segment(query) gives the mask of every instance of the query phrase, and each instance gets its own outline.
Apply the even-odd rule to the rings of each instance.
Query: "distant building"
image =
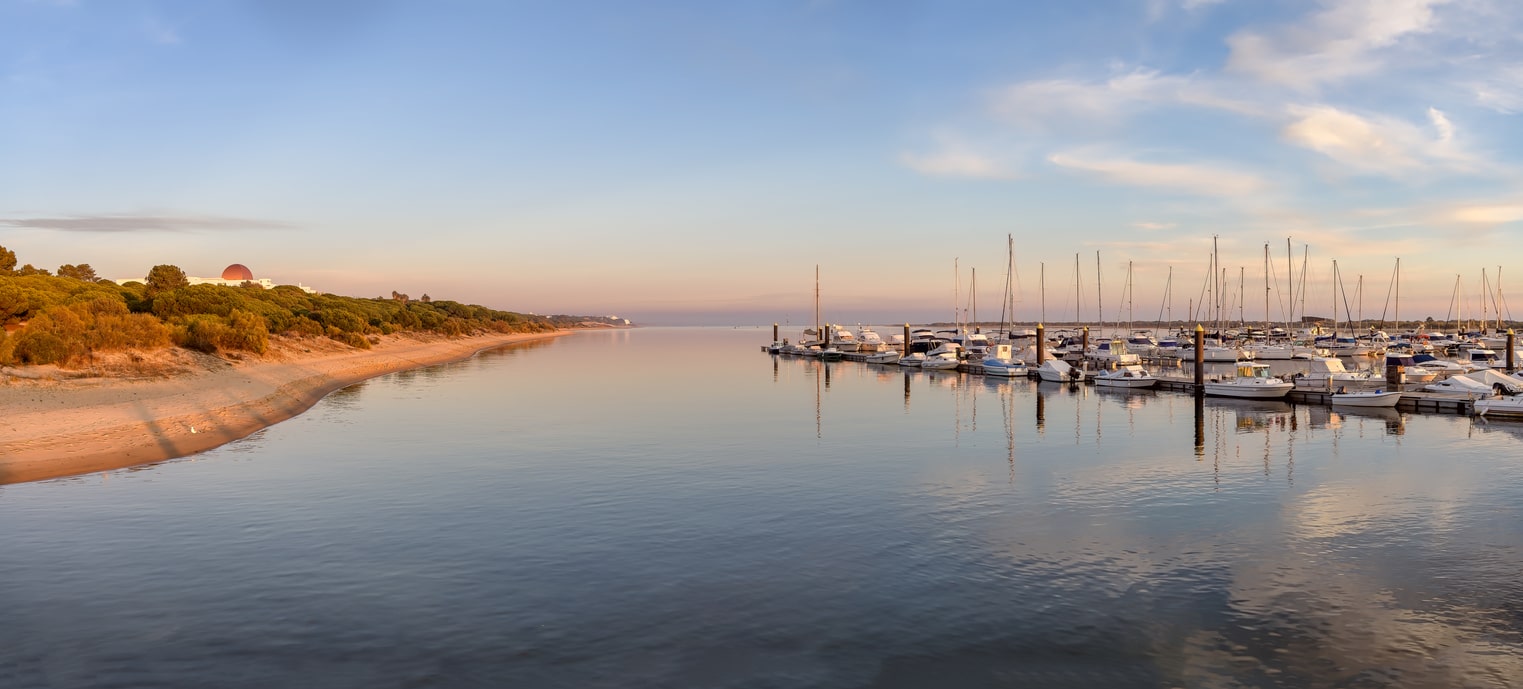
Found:
[[[226,267],[219,278],[211,278],[187,276],[187,280],[190,285],[207,284],[229,286],[240,286],[246,282],[256,284],[266,289],[272,288],[276,286],[274,282],[267,278],[256,279],[251,270],[242,264],[235,263]],[[115,283],[122,284],[129,282],[146,282],[146,278],[136,278],[114,279]],[[316,290],[301,284],[297,282],[296,287],[309,294],[317,294]]]

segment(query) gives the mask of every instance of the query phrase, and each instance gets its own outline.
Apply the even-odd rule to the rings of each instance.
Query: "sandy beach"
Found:
[[[383,374],[464,359],[480,351],[517,342],[566,335],[571,330],[547,333],[492,335],[456,339],[392,335],[370,350],[358,350],[323,339],[278,341],[267,356],[230,359],[177,351],[169,354],[181,364],[170,375],[85,377],[7,370],[0,383],[0,485],[96,472],[155,462],[208,450],[302,413],[326,395],[348,385]]]

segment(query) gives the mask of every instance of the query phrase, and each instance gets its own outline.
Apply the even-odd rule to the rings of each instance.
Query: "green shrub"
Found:
[[[216,353],[218,346],[228,335],[229,328],[219,318],[209,315],[198,315],[187,318],[183,324],[175,328],[174,341],[178,346],[208,353]]]
[[[268,329],[263,317],[246,311],[234,310],[229,317],[229,327],[219,345],[225,348],[252,352],[262,354],[268,350]]]
[[[15,338],[13,356],[18,363],[38,365],[63,363],[69,354],[68,344],[61,338],[49,332],[33,331],[29,328],[20,332]]]

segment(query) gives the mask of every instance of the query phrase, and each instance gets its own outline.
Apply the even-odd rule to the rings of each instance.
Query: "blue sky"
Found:
[[[1262,315],[1264,244],[1277,260],[1271,317],[1282,318],[1287,236],[1298,268],[1309,245],[1306,301],[1314,314],[1330,310],[1334,258],[1354,309],[1358,275],[1364,275],[1364,314],[1387,312],[1394,258],[1402,257],[1402,316],[1447,316],[1458,276],[1468,314],[1480,311],[1481,269],[1509,295],[1523,211],[1518,113],[1523,110],[1523,10],[1504,0],[1334,0],[1272,3],[1220,0],[1054,3],[972,2],[512,2],[0,0],[0,243],[42,268],[85,261],[110,277],[139,275],[161,262],[204,276],[241,261],[261,276],[361,297],[400,291],[543,313],[615,313],[646,322],[731,324],[809,321],[815,264],[821,265],[826,318],[846,323],[950,319],[955,259],[964,291],[977,267],[979,316],[999,317],[1007,232],[1015,236],[1022,318],[1039,316],[1044,263],[1049,320],[1074,313],[1075,254],[1079,255],[1086,319],[1095,317],[1095,252],[1099,252],[1106,320],[1119,318],[1128,262],[1137,316],[1157,316],[1170,267],[1176,317],[1201,293],[1214,234],[1235,293],[1241,267],[1249,316]]]

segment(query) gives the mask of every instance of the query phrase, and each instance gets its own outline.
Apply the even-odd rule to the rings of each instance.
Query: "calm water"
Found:
[[[1475,424],[1465,417],[1343,413],[1279,403],[1205,401],[1173,393],[1129,393],[773,357],[758,352],[768,330],[654,329],[583,334],[484,354],[467,362],[378,378],[332,395],[307,414],[210,453],[146,468],[0,488],[0,687],[1523,687],[1523,424]]]

